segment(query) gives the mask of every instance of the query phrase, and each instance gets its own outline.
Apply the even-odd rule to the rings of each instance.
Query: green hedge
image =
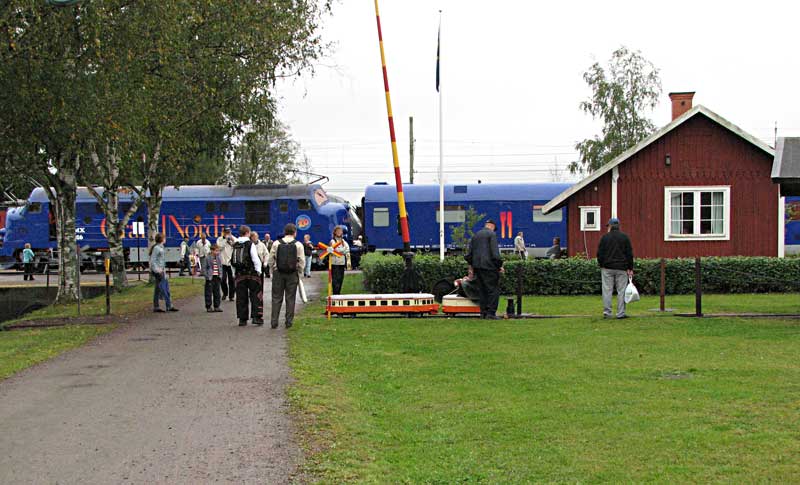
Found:
[[[738,257],[722,258],[702,258],[703,291],[709,293],[747,293],[800,291],[800,258]],[[543,260],[537,259],[505,261],[506,272],[501,279],[502,294],[512,294],[516,292],[516,275],[521,266],[523,273],[523,290],[525,294],[556,295],[600,293],[600,271],[595,260],[571,258],[559,260]],[[365,288],[372,293],[394,293],[400,291],[399,283],[404,267],[401,256],[386,256],[374,253],[363,256],[360,264],[363,271]],[[462,257],[448,257],[442,263],[437,256],[417,255],[414,260],[414,264],[424,280],[423,289],[428,290],[440,279],[454,280],[467,274],[467,265]],[[666,294],[689,294],[695,291],[694,259],[668,259],[666,263]],[[660,286],[660,261],[640,259],[635,262],[635,283],[641,294],[658,294]]]

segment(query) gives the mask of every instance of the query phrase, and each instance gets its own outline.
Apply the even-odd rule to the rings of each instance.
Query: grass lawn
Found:
[[[111,292],[111,309],[112,315],[127,315],[152,308],[153,286],[131,280],[132,286],[120,293]],[[196,278],[192,279],[187,277],[174,277],[169,280],[172,299],[174,300],[202,294],[204,286],[203,278]],[[21,321],[77,316],[77,304],[49,306],[27,314],[16,320],[4,323],[8,324]],[[81,316],[100,316],[105,315],[105,295],[81,301]]]
[[[538,297],[526,301],[559,313],[588,314],[592,317],[488,322],[472,319],[389,319],[367,318],[324,320],[321,304],[304,311],[290,335],[292,369],[297,381],[290,394],[302,423],[308,451],[307,470],[321,482],[444,483],[613,482],[798,482],[800,477],[800,359],[800,321],[775,319],[690,319],[651,314],[647,309],[657,307],[657,300],[640,302],[632,313],[638,317],[622,321],[601,320],[599,297]],[[709,296],[707,310],[754,311],[796,305],[797,295],[755,295]],[[357,278],[347,275],[346,290],[359,291]],[[680,308],[679,297],[668,300],[668,306]]]
[[[4,332],[0,332],[0,380],[4,379],[19,371],[55,356],[66,351],[79,346],[96,337],[112,330],[115,325],[77,325],[64,327],[37,329],[27,329]]]
[[[110,331],[117,326],[112,323],[105,325],[80,325],[75,304],[47,307],[28,314],[17,320],[5,322],[0,326],[22,321],[76,316],[76,325],[52,328],[0,331],[0,380],[5,378],[23,369],[53,357],[65,351],[79,346],[97,336]],[[153,287],[143,284],[138,284],[118,294],[112,293],[112,316],[122,316],[132,314],[151,308]],[[172,298],[177,299],[201,294],[203,290],[203,280],[196,278],[194,282],[187,278],[171,278],[170,283]],[[105,315],[105,295],[82,301],[81,309],[82,316],[98,316]]]

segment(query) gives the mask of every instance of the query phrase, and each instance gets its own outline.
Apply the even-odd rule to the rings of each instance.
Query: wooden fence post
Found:
[[[695,273],[696,313],[695,317],[703,317],[702,308],[702,288],[701,265],[701,258],[696,256],[695,263]]]

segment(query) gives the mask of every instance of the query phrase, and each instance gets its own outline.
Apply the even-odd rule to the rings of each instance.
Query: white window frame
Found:
[[[580,206],[580,230],[582,231],[597,232],[601,230],[601,206]],[[595,225],[591,226],[586,224],[586,214],[594,212],[595,218]]]
[[[542,209],[543,205],[533,205],[533,210],[532,221],[536,223],[559,223],[563,221],[563,209],[559,208],[547,214],[543,214]]]
[[[391,222],[390,220],[389,209],[385,207],[374,207],[372,217],[373,227],[378,227],[382,228],[385,227],[389,227]],[[386,219],[386,223],[380,225],[376,223],[376,216],[379,215],[382,217],[385,215]]]
[[[445,224],[463,224],[466,220],[466,207],[459,205],[445,205]],[[440,221],[440,213],[438,205],[435,210],[436,214],[436,223],[438,224]]]
[[[664,190],[664,241],[725,241],[730,240],[731,201],[730,194],[730,186],[666,186]],[[700,229],[701,221],[699,216],[700,212],[701,201],[700,192],[723,192],[723,233],[719,235],[705,234],[700,234]],[[695,192],[693,203],[694,205],[694,226],[692,234],[672,234],[671,231],[672,222],[671,217],[671,196],[673,192]]]

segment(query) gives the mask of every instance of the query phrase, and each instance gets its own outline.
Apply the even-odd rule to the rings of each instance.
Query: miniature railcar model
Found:
[[[404,293],[400,294],[365,294],[335,295],[329,297],[326,310],[332,314],[344,316],[354,316],[358,314],[413,314],[420,315],[429,314],[434,315],[438,313],[438,304],[434,299],[434,295],[425,293]]]
[[[470,299],[457,295],[453,294],[444,296],[442,300],[442,313],[451,315],[462,314],[480,314],[480,306]]]

